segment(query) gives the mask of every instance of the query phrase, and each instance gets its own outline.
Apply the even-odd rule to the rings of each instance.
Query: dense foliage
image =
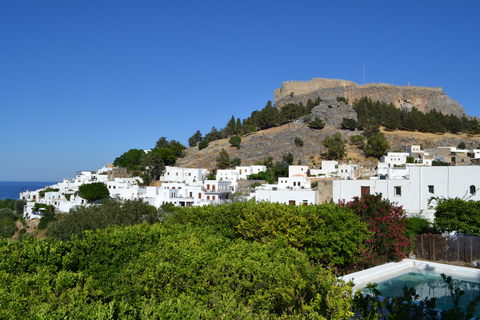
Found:
[[[14,214],[13,210],[12,210],[8,208],[0,208],[0,238],[11,238],[17,229],[16,224],[16,220],[19,220],[18,219]]]
[[[78,194],[81,198],[85,199],[89,202],[93,202],[95,201],[104,199],[109,197],[110,195],[108,188],[106,184],[102,182],[93,182],[95,183],[84,184],[79,186],[78,190]]]
[[[69,240],[74,235],[81,238],[83,231],[90,230],[102,229],[112,225],[126,226],[138,224],[144,222],[153,223],[159,221],[158,213],[155,207],[149,205],[141,200],[128,200],[121,202],[114,199],[107,199],[102,201],[102,205],[78,206],[73,208],[69,213],[65,213],[57,216],[56,220],[48,227],[46,234],[50,237],[65,241]]]
[[[386,150],[390,148],[385,135],[382,133],[378,133],[368,138],[367,143],[365,150],[365,155],[367,156],[371,156],[376,158],[380,158],[385,154]]]
[[[313,319],[344,319],[350,317],[350,286],[339,281],[327,270],[310,263],[306,255],[287,245],[281,239],[267,243],[251,242],[238,239],[232,240],[212,231],[211,227],[194,227],[188,224],[163,225],[159,224],[151,225],[143,224],[123,228],[115,227],[85,233],[82,239],[75,238],[68,242],[49,240],[42,241],[0,242],[1,257],[0,268],[0,319],[24,318],[77,319],[156,319],[160,318],[179,319],[251,319],[255,318],[286,319],[308,318]]]
[[[445,115],[433,109],[426,113],[420,111],[413,106],[411,110],[399,108],[398,110],[392,103],[388,104],[384,102],[374,101],[371,98],[365,97],[353,102],[353,107],[357,114],[358,121],[357,125],[360,129],[372,122],[383,126],[388,130],[403,130],[436,133],[444,133],[447,131],[452,133],[465,132],[476,134],[480,133],[480,125],[477,119],[471,119],[466,117],[460,118],[454,115]]]
[[[342,135],[338,132],[334,134],[335,135],[325,137],[324,141],[323,139],[323,144],[325,148],[327,148],[325,155],[327,159],[331,159],[333,160],[338,159],[342,159],[346,154],[346,146],[345,142],[342,137]]]
[[[455,231],[461,234],[472,234],[480,237],[480,201],[468,200],[457,198],[452,198],[444,199],[437,199],[437,201],[434,226],[441,231],[451,232]]]
[[[382,199],[381,194],[372,195],[368,194],[361,197],[355,197],[354,200],[345,204],[346,207],[351,209],[361,220],[369,225],[369,231],[373,233],[372,238],[367,240],[367,250],[363,252],[363,262],[366,267],[375,265],[390,261],[399,261],[405,257],[408,249],[408,242],[406,224],[405,220],[406,216],[402,208],[397,206],[386,199]]]
[[[369,236],[366,223],[362,223],[351,211],[334,204],[326,204],[315,206],[291,206],[275,203],[265,203],[257,204],[250,202],[245,202],[228,205],[187,208],[179,210],[165,218],[168,223],[183,224],[190,223],[202,227],[212,226],[218,232],[231,239],[242,239],[267,243],[280,239],[289,245],[305,252],[312,261],[321,264],[326,267],[332,267],[340,272],[354,267],[361,259],[361,253],[368,249],[366,245]]]

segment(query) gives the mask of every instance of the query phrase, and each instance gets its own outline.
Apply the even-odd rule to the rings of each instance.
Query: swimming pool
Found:
[[[403,295],[403,287],[406,286],[410,288],[414,288],[419,297],[419,301],[428,298],[436,298],[436,308],[442,310],[446,310],[454,307],[453,301],[450,295],[450,291],[446,283],[440,275],[435,273],[415,270],[378,283],[377,288],[380,292],[382,296],[391,298],[398,297]],[[480,287],[480,283],[467,280],[453,279],[454,288],[458,287],[466,293],[460,299],[460,308],[465,310],[469,301],[474,300],[479,293]],[[475,317],[480,317],[480,308],[476,309]],[[364,292],[369,292],[369,289],[363,289]]]
[[[354,291],[365,288],[368,283],[376,283],[380,285],[376,287],[383,295],[391,297],[401,295],[405,284],[410,287],[414,287],[422,299],[427,296],[430,298],[437,297],[436,307],[441,310],[451,308],[451,299],[447,299],[450,295],[444,281],[441,277],[441,273],[450,276],[454,279],[454,285],[458,285],[470,293],[466,293],[461,301],[470,301],[475,293],[474,290],[480,288],[480,270],[471,268],[460,267],[410,259],[406,259],[397,263],[390,263],[340,277],[342,280],[354,282]],[[476,317],[480,317],[478,307]]]

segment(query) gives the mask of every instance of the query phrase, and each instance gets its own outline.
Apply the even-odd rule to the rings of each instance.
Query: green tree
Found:
[[[207,147],[208,147],[209,143],[209,140],[205,139],[201,141],[198,145],[199,150],[201,150]]]
[[[23,214],[23,210],[25,205],[26,205],[26,201],[22,200],[16,200],[15,203],[15,212],[18,214]]]
[[[298,137],[295,137],[294,142],[296,146],[303,147],[304,143],[302,139]]]
[[[110,195],[108,188],[105,183],[101,182],[96,182],[94,183],[84,184],[80,186],[79,185],[78,194],[81,198],[85,199],[90,203],[95,201],[98,200],[104,199],[109,197]]]
[[[344,130],[348,130],[353,131],[356,129],[357,125],[357,121],[354,119],[347,118],[343,118],[341,125],[341,128]]]
[[[165,148],[154,148],[143,157],[142,165],[146,168],[147,173],[149,176],[150,180],[154,181],[158,180],[161,173],[165,170],[165,166],[171,166],[175,164],[176,158],[172,150]]]
[[[236,124],[235,117],[232,115],[231,119],[228,122],[225,129],[226,129],[226,134],[229,136],[234,135],[236,132]]]
[[[241,159],[237,157],[230,161],[230,167],[234,168],[241,165]]]
[[[219,155],[216,159],[217,167],[220,169],[226,169],[230,167],[230,157],[227,151],[226,151],[223,147],[219,153]]]
[[[367,142],[367,145],[365,151],[366,156],[370,156],[378,158],[382,157],[385,153],[387,149],[391,148],[390,147],[386,138],[384,134],[382,133],[377,133],[369,138]]]
[[[241,137],[236,135],[234,136],[232,136],[229,140],[230,145],[237,148],[238,149],[242,148],[241,147]]]
[[[325,124],[322,119],[318,118],[313,119],[315,120],[309,122],[308,125],[311,129],[316,129],[320,130],[324,128],[325,126]]]
[[[480,237],[480,201],[469,200],[465,200],[458,198],[437,198],[434,226],[444,233],[444,231],[451,232],[455,231],[461,234],[472,234]]]
[[[197,130],[194,135],[191,136],[188,140],[189,147],[193,147],[197,145],[201,140],[202,142],[202,135],[200,131],[201,130]]]
[[[462,149],[462,150],[466,149],[466,146],[465,141],[464,143],[463,141],[459,143],[457,147],[458,149]]]
[[[171,151],[172,151],[176,158],[177,157],[183,157],[184,153],[184,151],[186,148],[184,145],[179,142],[175,140],[168,141],[167,142],[166,137],[161,137],[156,143],[155,149],[167,149]]]
[[[294,157],[292,153],[290,151],[288,154],[284,154],[282,157],[283,161],[287,163],[288,165],[292,165],[294,161]]]
[[[131,149],[118,157],[114,160],[113,164],[118,167],[123,167],[127,168],[128,171],[141,170],[141,167],[142,159],[145,154],[144,150],[136,149]]]
[[[346,149],[345,142],[343,139],[341,134],[337,132],[332,136],[328,136],[324,138],[323,145],[326,149],[327,147],[326,157],[329,159],[342,159],[346,154]]]

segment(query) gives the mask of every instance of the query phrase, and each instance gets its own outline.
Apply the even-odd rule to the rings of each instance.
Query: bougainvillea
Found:
[[[408,240],[406,236],[407,232],[406,226],[405,213],[401,206],[397,206],[386,199],[382,199],[381,193],[373,195],[365,195],[360,198],[355,197],[354,200],[343,205],[351,209],[361,220],[369,225],[369,230],[372,236],[367,240],[367,248],[363,253],[365,267],[371,266],[390,261],[399,261],[405,257],[409,246]]]

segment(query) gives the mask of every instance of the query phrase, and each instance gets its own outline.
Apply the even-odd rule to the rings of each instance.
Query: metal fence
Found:
[[[457,265],[472,267],[480,267],[480,237],[472,236],[457,236],[429,234],[424,234],[420,235],[411,235],[412,252],[416,259],[419,259]]]

